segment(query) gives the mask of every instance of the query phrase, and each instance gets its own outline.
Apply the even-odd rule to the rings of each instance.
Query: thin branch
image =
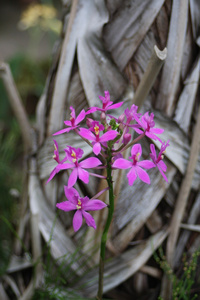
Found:
[[[8,64],[1,62],[0,65],[0,76],[2,79],[7,92],[10,103],[18,122],[19,122],[20,127],[24,144],[25,150],[31,149],[32,147],[31,131],[31,127],[29,123],[27,115],[23,106],[22,101],[18,92],[15,84]]]
[[[181,223],[180,227],[187,230],[199,232],[200,234],[200,225],[189,224],[185,224]]]

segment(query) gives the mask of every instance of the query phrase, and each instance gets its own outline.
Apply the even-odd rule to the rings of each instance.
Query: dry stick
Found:
[[[41,237],[39,227],[39,217],[37,213],[33,213],[32,211],[31,218],[31,229],[32,241],[32,245],[33,259],[35,264],[35,275],[34,273],[35,281],[35,286],[38,287],[41,282],[43,274],[42,271],[42,265],[41,261],[42,257],[42,252]]]
[[[188,197],[190,192],[193,176],[195,169],[199,153],[200,145],[200,105],[199,107],[197,118],[197,122],[195,128],[192,142],[191,147],[190,155],[187,167],[186,174],[182,182],[181,186],[176,203],[171,222],[171,231],[167,243],[167,248],[166,252],[167,259],[169,264],[173,267],[174,260],[175,248],[179,232],[181,226],[181,222],[184,214],[187,203]],[[170,292],[171,284],[166,276],[164,276],[162,284],[163,286],[162,291],[162,295],[165,300],[170,299]]]
[[[181,223],[180,227],[187,230],[191,231],[195,231],[200,233],[200,225],[188,224]]]
[[[31,149],[32,148],[31,131],[31,127],[29,123],[27,115],[23,106],[22,101],[18,92],[15,84],[9,67],[7,63],[1,62],[0,65],[0,76],[2,79],[8,95],[8,97],[10,101],[11,106],[19,123],[24,143],[25,150],[27,151]]]
[[[20,296],[19,300],[28,300],[33,298],[35,288],[39,287],[40,283],[41,283],[43,274],[42,273],[42,265],[40,261],[39,263],[39,259],[41,259],[42,253],[41,241],[40,237],[39,224],[39,218],[38,214],[32,212],[31,217],[31,225],[32,243],[33,259],[35,264],[34,277],[30,282],[28,286],[21,297]]]
[[[145,73],[137,89],[133,99],[133,103],[141,108],[142,105],[152,87],[159,72],[167,56],[167,51],[166,47],[163,51],[159,50],[157,46],[155,44],[154,49]]]

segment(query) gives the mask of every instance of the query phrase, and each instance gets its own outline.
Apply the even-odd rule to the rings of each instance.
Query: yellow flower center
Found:
[[[138,152],[135,157],[135,160],[138,161],[139,159],[140,153]]]
[[[97,125],[95,125],[94,130],[95,130],[95,134],[98,135],[99,135],[99,126]]]
[[[72,150],[71,158],[72,156],[73,160],[71,160],[75,163],[77,159],[76,157],[76,153]]]
[[[54,143],[54,148],[56,152],[58,151],[56,145]],[[54,160],[56,158],[56,154],[54,154],[53,157]]]
[[[78,204],[76,206],[77,210],[81,209],[81,202],[79,198],[78,200]]]

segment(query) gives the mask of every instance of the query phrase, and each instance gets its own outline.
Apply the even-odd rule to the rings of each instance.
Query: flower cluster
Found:
[[[150,178],[146,170],[157,167],[164,179],[168,182],[167,178],[165,174],[167,167],[163,161],[165,149],[169,146],[169,141],[163,143],[158,135],[162,134],[165,129],[155,128],[154,114],[147,112],[143,115],[137,112],[138,108],[134,103],[130,109],[126,108],[123,114],[116,118],[109,114],[108,111],[122,107],[123,101],[115,104],[110,100],[109,92],[105,90],[105,97],[99,96],[99,98],[102,102],[102,107],[90,107],[87,111],[83,110],[76,116],[74,108],[70,106],[71,114],[71,119],[63,122],[67,127],[55,133],[54,136],[64,133],[68,133],[72,130],[77,134],[91,146],[94,154],[99,157],[90,157],[82,160],[83,154],[83,150],[79,148],[77,149],[69,145],[64,150],[65,156],[61,161],[59,157],[58,143],[54,140],[55,151],[53,157],[58,165],[53,169],[47,182],[49,182],[60,170],[69,170],[70,174],[68,180],[67,186],[64,187],[65,195],[68,200],[57,204],[57,208],[67,211],[76,210],[73,220],[73,226],[75,231],[79,230],[82,224],[82,218],[84,217],[87,225],[96,228],[95,222],[93,218],[87,211],[100,210],[108,205],[96,198],[108,188],[102,191],[91,199],[87,197],[80,197],[74,186],[78,178],[88,185],[90,176],[95,176],[106,179],[106,177],[89,172],[88,169],[109,168],[114,172],[117,169],[130,169],[127,175],[129,185],[133,185],[137,178],[150,185]],[[151,160],[140,160],[142,155],[142,146],[137,142],[145,136],[161,143],[161,149],[157,156],[154,144],[150,145],[150,155]],[[128,160],[123,158],[122,153],[131,146],[131,155]],[[96,120],[86,117],[96,111],[100,113],[100,119]],[[134,130],[138,135],[133,141],[131,131]],[[86,128],[81,126],[82,121],[86,119]]]

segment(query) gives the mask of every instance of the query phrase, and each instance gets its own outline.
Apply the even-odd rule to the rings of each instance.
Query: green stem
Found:
[[[99,287],[97,297],[98,300],[102,300],[103,288],[103,277],[104,269],[105,253],[107,237],[109,228],[111,224],[114,210],[114,194],[113,187],[112,174],[111,159],[112,157],[110,152],[107,159],[107,181],[109,189],[109,207],[108,215],[104,230],[102,236],[101,240],[100,253],[99,272]]]

